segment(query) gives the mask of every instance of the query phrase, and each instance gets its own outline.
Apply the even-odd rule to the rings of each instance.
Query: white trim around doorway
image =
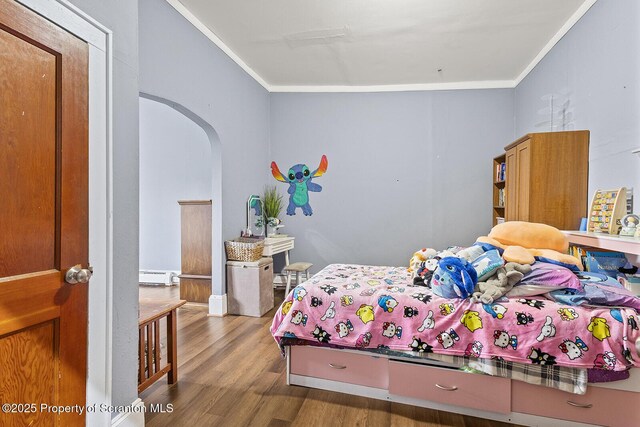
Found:
[[[95,271],[90,283],[89,300],[88,353],[87,394],[87,405],[112,405],[112,369],[113,255],[112,132],[112,64],[113,58],[112,31],[107,28],[66,0],[16,0],[21,4],[51,21],[62,28],[87,42],[89,47],[89,231],[89,259]],[[112,414],[107,411],[87,411],[86,426],[112,426]],[[133,419],[131,425],[144,425],[144,413],[141,418]]]

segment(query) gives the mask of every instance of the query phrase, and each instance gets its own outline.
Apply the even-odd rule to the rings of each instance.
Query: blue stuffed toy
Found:
[[[475,286],[478,280],[476,271],[472,265],[465,259],[454,257],[444,257],[438,262],[438,266],[434,272],[431,283],[432,292],[437,295],[446,298],[459,298],[464,299],[470,296],[474,291]]]

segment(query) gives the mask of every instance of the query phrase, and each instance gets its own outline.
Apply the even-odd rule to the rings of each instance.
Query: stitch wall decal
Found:
[[[321,192],[323,187],[311,181],[312,179],[321,176],[326,172],[328,165],[327,157],[324,154],[317,169],[312,172],[306,164],[297,164],[289,168],[287,175],[283,175],[275,162],[271,162],[271,169],[273,177],[280,182],[288,183],[289,204],[286,211],[286,215],[295,215],[296,208],[301,208],[304,215],[309,216],[314,214],[309,202],[309,192]]]

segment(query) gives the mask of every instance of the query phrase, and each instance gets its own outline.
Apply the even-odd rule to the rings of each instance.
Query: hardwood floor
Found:
[[[206,307],[187,304],[178,310],[178,383],[168,386],[164,377],[139,395],[147,406],[146,425],[150,427],[167,426],[279,426],[479,426],[505,426],[509,424],[339,393],[285,385],[285,362],[269,331],[275,308],[262,318],[227,316],[223,318],[208,317]],[[140,286],[141,297],[178,298],[178,288]],[[151,404],[173,404],[173,413],[153,413],[149,411]],[[282,301],[284,291],[276,291],[276,305]]]

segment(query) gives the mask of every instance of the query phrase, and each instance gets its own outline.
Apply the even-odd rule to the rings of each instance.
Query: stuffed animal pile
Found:
[[[452,247],[439,252],[434,249],[424,248],[414,254],[410,262],[409,270],[414,272],[414,284],[431,287],[434,294],[447,298],[470,298],[475,302],[490,304],[510,291],[531,269],[531,265],[537,260],[559,264],[577,271],[582,270],[582,265],[578,259],[567,254],[568,242],[563,233],[553,227],[543,224],[516,221],[512,221],[494,226],[488,236],[479,237],[474,245],[468,248]]]

